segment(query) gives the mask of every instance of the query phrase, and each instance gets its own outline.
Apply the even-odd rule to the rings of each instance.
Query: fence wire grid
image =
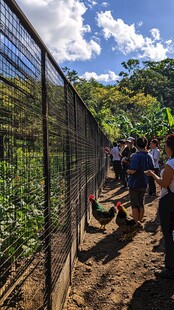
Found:
[[[66,78],[39,37],[14,1],[0,0],[0,34],[1,38],[0,49],[0,287],[0,306],[4,309],[32,310],[51,309],[60,309],[53,305],[54,294],[62,273],[69,259],[66,271],[67,282],[61,297],[60,305],[62,305],[71,280],[73,264],[78,251],[78,247],[82,240],[85,227],[91,216],[88,198],[89,194],[97,194],[102,186],[109,167],[109,161],[104,152],[104,147],[109,145],[109,141],[103,133],[87,108]]]

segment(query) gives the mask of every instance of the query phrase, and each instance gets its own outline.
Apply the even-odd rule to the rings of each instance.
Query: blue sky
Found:
[[[143,61],[147,60],[156,61],[174,57],[174,0],[113,0],[107,1],[87,0],[83,1],[77,0],[15,0],[34,27],[58,63],[61,68],[66,66],[72,70],[76,70],[78,75],[87,79],[93,77],[99,82],[105,84],[114,84],[118,77],[119,72],[123,69],[121,63],[129,59],[134,58]]]

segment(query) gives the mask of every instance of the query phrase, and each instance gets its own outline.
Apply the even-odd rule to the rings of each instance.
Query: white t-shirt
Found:
[[[119,161],[118,160],[120,161],[121,159],[119,155],[120,154],[120,150],[119,150],[118,146],[114,147],[113,147],[111,151],[111,153],[113,156],[113,161],[117,161],[115,160]]]
[[[154,164],[154,168],[159,168],[159,164],[160,150],[156,147],[157,148],[153,149],[149,152],[151,155],[153,159]]]
[[[173,170],[174,172],[174,158],[171,158],[167,160],[166,164],[170,166]],[[161,188],[160,198],[161,198],[167,194],[168,192],[167,188]],[[171,182],[169,187],[172,192],[174,192],[174,176],[172,181],[173,182]],[[160,174],[162,177],[164,170],[163,168]]]

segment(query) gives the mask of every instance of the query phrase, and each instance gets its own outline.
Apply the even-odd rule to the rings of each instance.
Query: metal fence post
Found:
[[[72,256],[71,250],[72,242],[72,238],[71,215],[71,155],[70,128],[70,123],[69,125],[70,120],[69,109],[68,94],[69,88],[68,83],[65,82],[64,87],[65,98],[66,110],[66,116],[67,128],[66,147],[66,170],[67,190],[67,197],[66,201],[67,211],[67,225],[68,229],[67,232],[67,236],[68,240],[70,238],[69,248],[70,250],[70,266],[69,264],[70,285],[71,285],[72,265],[71,266]]]
[[[4,140],[3,136],[0,136],[0,160],[3,161],[4,159]]]
[[[76,94],[74,91],[73,95],[74,111],[75,126],[74,130],[75,128],[75,134],[76,132],[75,139],[75,146],[76,162],[76,169],[78,169],[78,164],[79,164],[78,160],[79,156],[78,151],[78,146],[79,140],[78,142],[77,127],[77,101]],[[79,239],[78,231],[79,215],[77,207],[76,210],[76,241],[77,254],[78,256],[79,247],[79,243],[78,245]],[[77,188],[79,191],[79,184],[78,182]]]
[[[44,191],[45,199],[45,204],[44,215],[45,221],[44,230],[45,252],[45,295],[44,306],[47,310],[51,310],[51,290],[52,292],[51,283],[51,238],[50,233],[51,235],[50,228],[51,221],[50,216],[50,184],[49,161],[49,155],[48,122],[48,104],[47,97],[46,74],[46,54],[43,50],[41,56],[42,57],[41,61],[42,69],[42,103],[43,125],[43,148],[44,170],[45,188],[44,186],[45,192]]]
[[[85,156],[86,157],[85,160],[86,164],[85,165],[85,180],[86,184],[85,191],[85,225],[87,228],[88,222],[88,207],[87,209],[88,202],[87,204],[88,200],[88,180],[87,176],[88,166],[88,153],[86,153]],[[87,142],[87,111],[85,111],[85,136]]]

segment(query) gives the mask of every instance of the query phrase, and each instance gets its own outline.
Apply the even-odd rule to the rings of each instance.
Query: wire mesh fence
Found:
[[[103,184],[109,165],[109,159],[105,156],[104,147],[109,146],[109,142],[98,126],[91,114],[62,72],[30,24],[14,1],[0,0],[0,34],[1,38],[0,53],[0,287],[0,306],[4,309],[34,310],[41,309],[61,309],[71,279],[73,263],[78,251],[78,247],[82,240],[85,227],[91,216],[88,201],[89,194],[96,194]]]

